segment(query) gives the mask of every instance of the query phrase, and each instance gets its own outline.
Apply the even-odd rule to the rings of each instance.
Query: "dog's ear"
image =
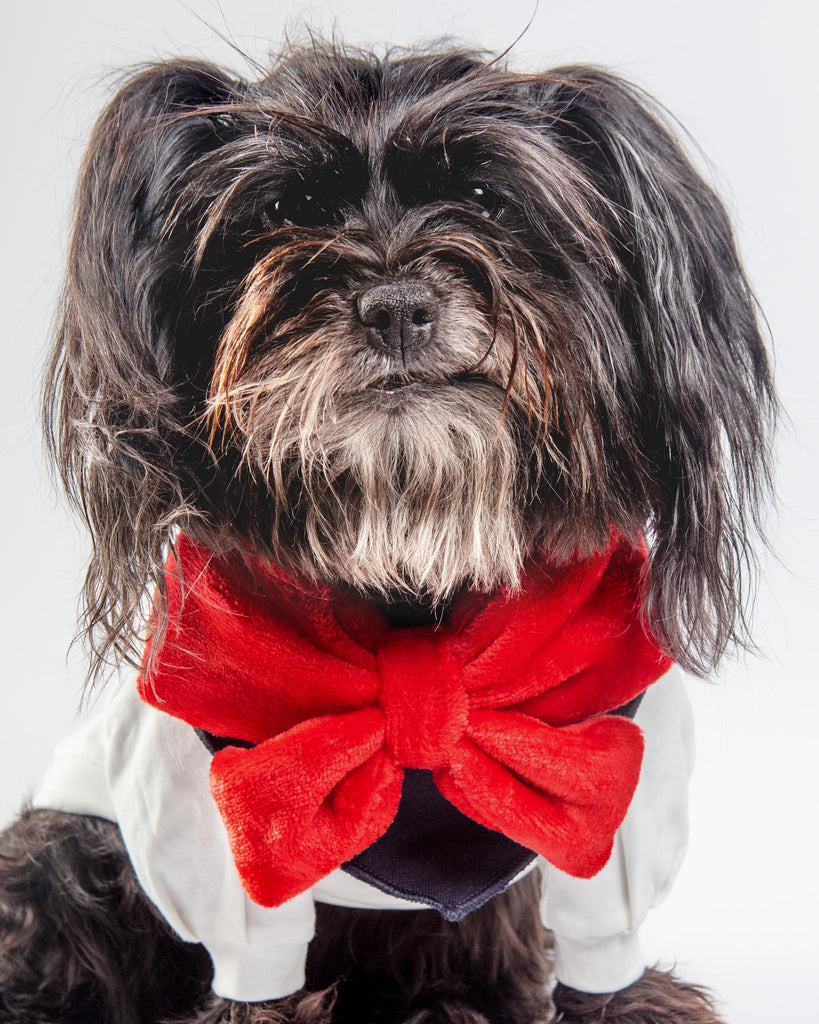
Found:
[[[548,73],[535,86],[538,109],[547,116],[548,131],[601,197],[602,226],[621,269],[606,285],[624,336],[613,343],[630,345],[634,356],[609,352],[610,364],[637,365],[619,405],[636,411],[624,419],[634,437],[617,439],[618,474],[633,491],[652,552],[646,607],[650,626],[680,664],[700,674],[714,667],[727,645],[747,639],[748,583],[753,581],[752,537],[759,533],[762,508],[770,490],[770,438],[776,405],[755,302],[739,260],[726,209],[688,159],[658,105],[637,88],[602,70],[571,66]],[[627,509],[630,495],[621,493],[617,505]]]
[[[135,654],[135,629],[149,584],[160,582],[164,547],[173,526],[186,520],[192,483],[185,478],[191,409],[185,407],[178,367],[174,365],[175,325],[171,314],[183,289],[180,275],[188,254],[166,232],[188,169],[197,159],[220,145],[229,126],[227,114],[242,86],[214,67],[198,62],[170,61],[150,66],[128,77],[96,123],[80,172],[59,321],[44,384],[43,412],[48,446],[67,491],[83,512],[94,544],[84,590],[84,630],[91,642],[93,670]]]

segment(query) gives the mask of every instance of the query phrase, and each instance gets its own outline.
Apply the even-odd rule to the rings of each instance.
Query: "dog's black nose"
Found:
[[[410,352],[420,349],[432,339],[440,304],[438,298],[430,287],[418,280],[406,279],[387,282],[369,287],[359,295],[357,302],[358,313],[361,321],[367,329],[369,342],[378,350],[391,355],[400,355],[404,360]]]

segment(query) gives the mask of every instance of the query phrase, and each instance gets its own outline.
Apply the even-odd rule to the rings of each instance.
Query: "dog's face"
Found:
[[[126,82],[98,123],[81,178],[63,313],[47,389],[49,415],[58,423],[53,443],[68,485],[81,500],[97,544],[86,589],[88,626],[100,630],[100,651],[129,652],[147,584],[161,580],[164,547],[177,525],[217,551],[252,550],[311,577],[372,592],[440,602],[462,586],[515,585],[523,562],[541,551],[558,560],[601,547],[615,529],[649,536],[653,553],[646,608],[656,633],[685,665],[709,664],[735,634],[743,603],[733,584],[766,475],[766,426],[773,406],[766,358],[724,210],[637,90],[591,67],[521,77],[461,51],[377,57],[313,47],[286,55],[261,82],[244,84],[209,66],[177,61],[154,66]]]

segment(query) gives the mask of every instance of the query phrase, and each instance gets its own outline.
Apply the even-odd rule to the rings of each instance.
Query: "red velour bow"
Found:
[[[642,732],[629,718],[605,714],[628,702],[663,674],[671,663],[640,624],[640,599],[645,551],[616,536],[605,553],[565,566],[541,565],[531,568],[519,593],[462,594],[444,626],[395,628],[362,600],[291,580],[279,568],[219,560],[182,535],[168,564],[169,629],[149,671],[139,677],[140,695],[148,703],[210,733],[256,744],[249,749],[230,745],[213,756],[210,779],[244,889],[259,905],[276,906],[306,889],[377,840],[396,817],[404,768],[429,768],[441,793],[464,814],[537,852],[558,868],[579,877],[591,877],[605,865],[638,781],[643,748]]]

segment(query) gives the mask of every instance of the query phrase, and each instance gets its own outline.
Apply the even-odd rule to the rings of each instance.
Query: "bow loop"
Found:
[[[388,748],[400,767],[435,769],[448,764],[467,723],[467,700],[461,667],[447,647],[431,635],[417,636],[408,630],[403,632],[395,630],[398,635],[386,641],[377,651],[377,668],[380,681],[379,702],[386,718],[386,740]]]
[[[278,905],[310,887],[315,881],[371,844],[381,835],[397,811],[402,775],[384,750],[384,716],[377,708],[366,708],[350,714],[325,716],[307,721],[250,749],[228,747],[214,755],[210,773],[211,791],[227,827],[230,844],[244,888],[254,901],[264,906]]]
[[[459,747],[451,767],[436,773],[435,781],[443,795],[469,817],[544,855],[551,864],[577,877],[590,877],[600,871],[610,856],[615,832],[624,818],[639,777],[644,745],[641,729],[628,719],[605,716],[575,725],[555,728],[519,712],[477,712],[471,715],[466,739]]]

